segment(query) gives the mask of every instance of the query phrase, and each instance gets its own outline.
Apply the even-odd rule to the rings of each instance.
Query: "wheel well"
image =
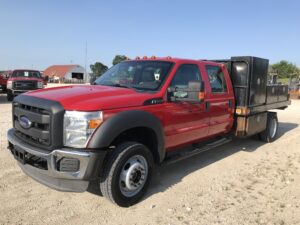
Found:
[[[131,141],[139,142],[139,143],[143,144],[148,147],[151,152],[152,152],[155,163],[159,163],[160,162],[158,148],[158,143],[157,139],[156,134],[152,129],[145,127],[137,127],[125,131],[123,132],[115,138],[112,142],[110,146],[116,146],[122,142]]]

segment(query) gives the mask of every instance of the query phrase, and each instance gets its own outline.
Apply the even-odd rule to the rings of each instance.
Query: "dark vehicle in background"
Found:
[[[7,100],[11,102],[14,98],[14,97],[25,92],[33,90],[40,89],[44,88],[44,84],[45,80],[43,78],[40,72],[36,70],[14,70],[9,78],[7,82]]]
[[[5,91],[6,93],[7,87],[7,82],[9,77],[11,73],[10,71],[0,71],[0,87],[4,93]]]

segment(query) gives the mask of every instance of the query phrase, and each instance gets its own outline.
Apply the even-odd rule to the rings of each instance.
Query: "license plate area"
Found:
[[[47,159],[34,155],[31,154],[20,148],[16,146],[13,146],[10,142],[8,147],[13,155],[14,155],[14,158],[22,164],[24,165],[27,164],[42,170],[48,170],[48,166]]]
[[[15,147],[14,149],[13,147],[13,152],[12,150],[15,159],[19,161],[20,163],[24,165],[25,163],[26,165],[26,156],[27,152],[25,150],[21,149],[19,149]]]

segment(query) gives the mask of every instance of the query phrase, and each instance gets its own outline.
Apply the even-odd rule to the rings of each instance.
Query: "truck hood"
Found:
[[[138,92],[132,89],[123,88],[117,87],[101,86],[99,85],[95,86],[87,85],[76,85],[72,86],[49,88],[29,92],[24,95],[56,101],[60,103],[64,108],[65,110],[88,111],[94,111],[101,110],[114,109],[126,107],[131,107],[143,105],[146,99],[147,100],[155,97],[155,95],[153,94]]]

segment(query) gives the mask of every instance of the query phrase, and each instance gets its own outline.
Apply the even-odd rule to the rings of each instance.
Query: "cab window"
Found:
[[[125,61],[118,64],[114,66],[98,78],[94,83],[96,85],[113,86],[130,88],[137,89],[141,91],[154,91],[159,90],[171,70],[173,63],[171,62],[157,61],[153,61],[148,60],[144,61]]]
[[[200,81],[201,79],[201,75],[199,70],[198,65],[192,64],[184,64],[180,66],[176,72],[170,85],[171,87],[175,87],[185,89],[187,89],[190,81]],[[188,93],[184,91],[178,91],[174,92],[173,96],[179,98],[186,98],[188,97]]]
[[[224,74],[221,67],[217,66],[206,65],[205,67],[207,72],[211,88],[212,93],[223,93],[227,92],[227,86]]]

